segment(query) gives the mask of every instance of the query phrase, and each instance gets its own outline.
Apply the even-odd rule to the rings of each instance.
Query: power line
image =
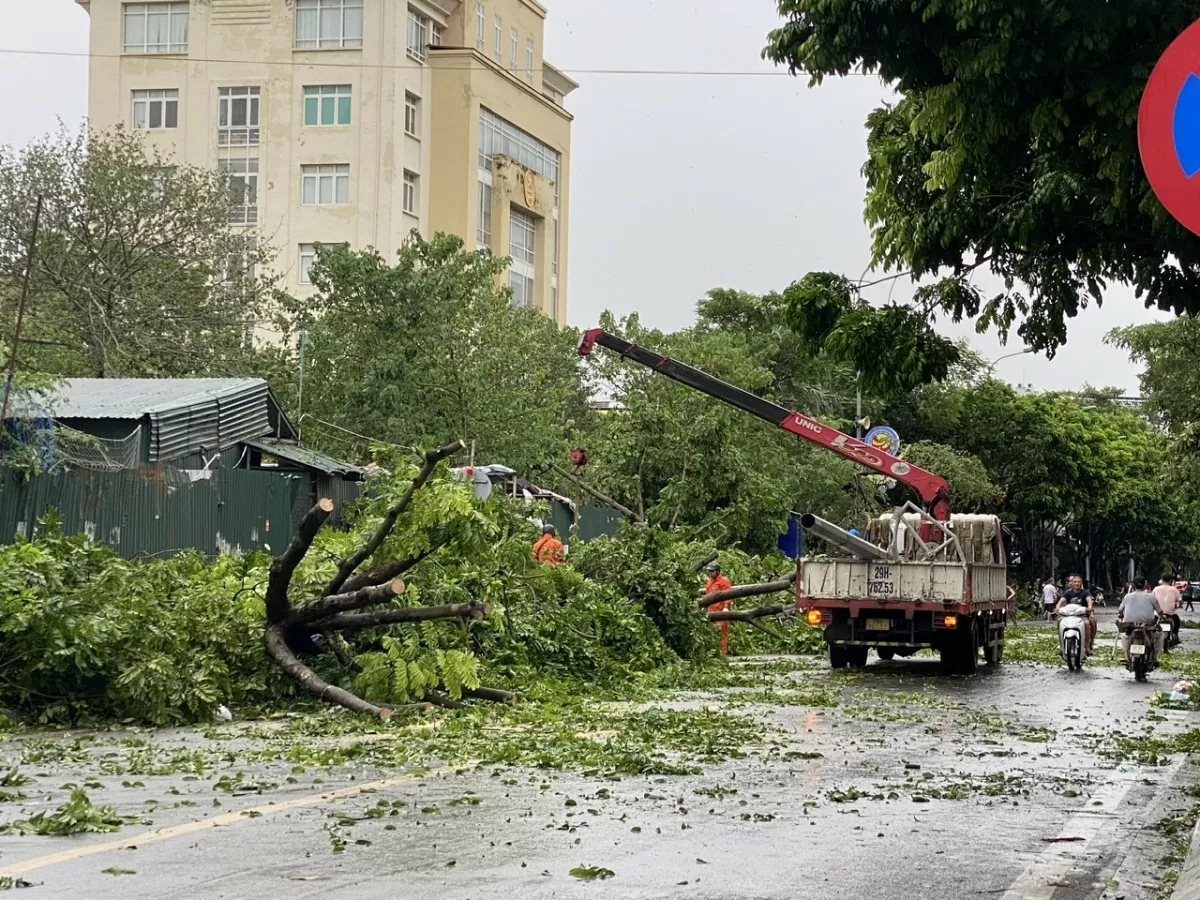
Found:
[[[195,64],[222,64],[245,65],[249,62],[265,65],[298,68],[323,68],[375,70],[418,70],[429,68],[425,64],[413,63],[382,64],[378,63],[314,62],[309,61],[221,58],[168,55],[140,55],[93,53],[74,51],[40,50],[0,47],[0,55],[19,55],[48,57],[118,59],[129,58],[154,59],[156,63],[173,62],[186,65]],[[782,70],[761,71],[743,70],[612,68],[556,68],[556,71],[572,75],[702,77],[794,77],[790,72]],[[476,66],[439,66],[438,70],[457,71],[472,71]],[[874,75],[866,72],[851,72],[858,75]]]

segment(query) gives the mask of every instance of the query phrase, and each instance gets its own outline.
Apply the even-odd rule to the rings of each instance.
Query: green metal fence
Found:
[[[184,470],[152,467],[108,473],[72,470],[40,476],[24,483],[10,470],[0,470],[0,543],[10,543],[16,535],[33,536],[38,520],[54,509],[61,517],[65,533],[85,533],[128,558],[168,554],[193,547],[207,554],[272,548],[279,551],[290,539],[299,514],[307,509],[310,480],[307,474],[218,469],[199,477]]]
[[[577,508],[579,512],[579,541],[588,542],[600,537],[616,534],[623,515],[611,508],[581,505]],[[569,535],[572,524],[571,511],[564,505],[556,502],[551,504],[551,522],[563,537]]]

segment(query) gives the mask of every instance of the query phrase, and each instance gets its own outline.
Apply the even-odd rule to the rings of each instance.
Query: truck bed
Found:
[[[855,618],[862,609],[903,609],[909,612],[933,609],[968,614],[984,610],[1003,609],[1009,605],[1005,567],[1001,565],[971,564],[944,562],[916,562],[866,561],[848,558],[804,558],[799,560],[796,587],[797,606],[801,608],[848,608]]]

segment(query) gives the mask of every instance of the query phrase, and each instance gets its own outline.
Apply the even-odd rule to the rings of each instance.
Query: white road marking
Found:
[[[1118,773],[1091,795],[1082,809],[1069,819],[1059,833],[1058,838],[1083,838],[1079,840],[1051,843],[1025,870],[1002,896],[1001,900],[1045,900],[1077,864],[1085,858],[1091,844],[1104,830],[1119,823],[1118,809],[1131,788],[1146,776],[1145,770],[1137,770]],[[1167,768],[1158,770],[1157,775],[1169,782],[1183,764],[1184,757],[1180,756]]]

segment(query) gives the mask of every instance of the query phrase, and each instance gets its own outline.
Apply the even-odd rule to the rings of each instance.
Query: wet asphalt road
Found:
[[[1185,791],[1200,779],[1194,763],[1179,755],[1148,766],[1106,754],[1113,732],[1173,732],[1200,725],[1200,713],[1149,710],[1148,697],[1175,680],[1161,670],[1144,686],[1119,668],[1092,667],[1074,676],[1061,667],[1014,663],[969,679],[942,677],[933,659],[872,663],[866,673],[848,677],[817,667],[788,676],[808,688],[827,687],[840,696],[836,707],[753,707],[771,727],[776,745],[712,767],[700,776],[603,780],[554,771],[484,768],[416,774],[341,766],[324,774],[294,773],[281,762],[236,766],[267,789],[215,791],[213,777],[93,775],[92,801],[116,805],[123,814],[151,809],[152,826],[129,825],[118,834],[0,838],[0,870],[33,883],[30,898],[290,898],[813,898],[1053,898],[1147,898],[1163,896],[1171,839],[1152,825],[1198,802]],[[95,762],[38,761],[21,766],[47,788],[89,777]],[[0,807],[4,819],[61,804],[61,792],[40,805],[35,787],[27,803]],[[165,746],[194,747],[201,738],[190,732],[165,732],[153,738]],[[615,873],[605,880],[582,881],[569,874],[577,866],[603,867]],[[8,745],[0,753],[16,759],[22,748]],[[1186,638],[1200,650],[1200,631]]]

